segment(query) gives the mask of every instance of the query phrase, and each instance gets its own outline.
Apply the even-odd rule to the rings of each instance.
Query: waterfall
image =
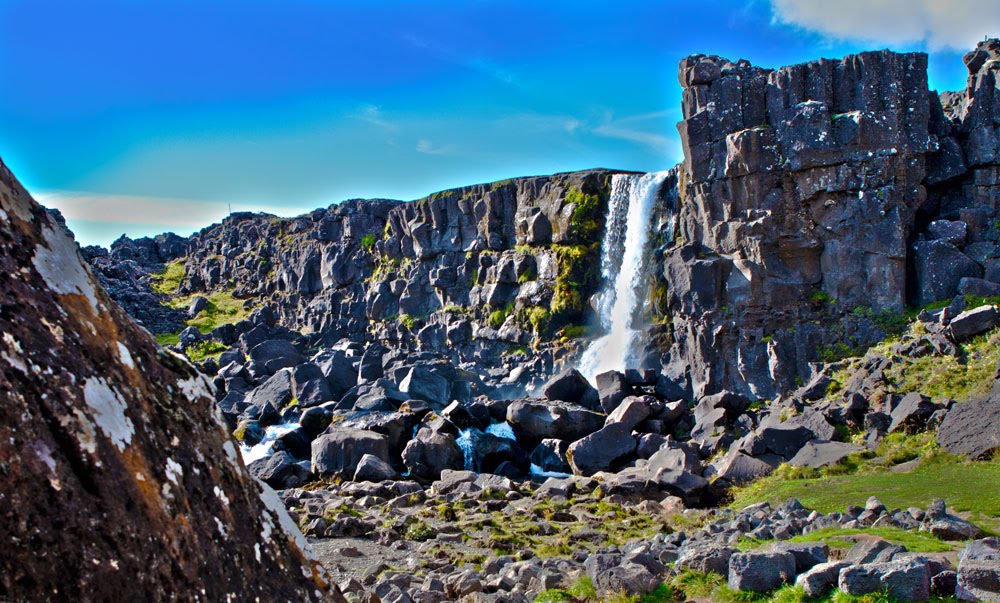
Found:
[[[613,179],[602,251],[601,267],[604,286],[597,299],[597,308],[604,336],[592,342],[581,357],[579,368],[582,374],[592,382],[597,374],[610,370],[621,370],[635,364],[637,355],[641,352],[641,331],[634,323],[635,314],[642,302],[645,252],[650,229],[650,215],[653,204],[668,173],[656,172],[639,176],[631,175],[615,175]]]
[[[464,469],[468,471],[475,471],[475,453],[473,437],[475,432],[479,431],[473,428],[467,428],[460,431],[459,437],[456,439],[456,443],[462,451],[464,459]]]

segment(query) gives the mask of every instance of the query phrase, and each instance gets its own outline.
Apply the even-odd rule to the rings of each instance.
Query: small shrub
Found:
[[[367,234],[362,237],[361,241],[361,245],[363,249],[370,252],[373,250],[376,242],[376,238],[374,234]]]
[[[436,535],[436,531],[429,525],[421,521],[417,521],[410,524],[405,531],[405,536],[408,540],[419,541],[425,541],[434,538]]]

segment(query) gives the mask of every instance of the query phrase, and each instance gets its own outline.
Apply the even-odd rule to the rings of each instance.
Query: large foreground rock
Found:
[[[320,600],[326,587],[321,572],[308,556],[306,542],[272,490],[250,478],[220,416],[214,410],[210,384],[184,360],[157,347],[148,332],[135,325],[96,283],[78,255],[77,246],[63,226],[34,201],[0,162],[0,373],[0,493],[0,538],[6,545],[0,557],[0,599],[19,600]]]

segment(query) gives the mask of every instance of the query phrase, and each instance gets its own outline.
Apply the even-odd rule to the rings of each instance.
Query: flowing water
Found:
[[[641,325],[635,324],[637,312],[641,306],[645,272],[646,247],[649,236],[651,210],[668,172],[657,172],[641,175],[615,175],[613,179],[602,251],[601,269],[604,286],[597,299],[597,308],[604,336],[592,342],[581,357],[578,370],[592,383],[596,375],[609,370],[621,370],[635,365],[642,350]]]
[[[292,431],[300,426],[298,422],[291,422],[272,426],[266,428],[263,439],[257,444],[252,447],[241,445],[240,450],[244,462],[247,466],[254,461],[270,456],[274,452],[273,447],[275,440],[280,436],[288,432]]]

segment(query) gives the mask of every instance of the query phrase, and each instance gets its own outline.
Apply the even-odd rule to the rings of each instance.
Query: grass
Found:
[[[186,348],[185,352],[189,359],[193,361],[203,361],[209,358],[218,358],[229,347],[215,340],[203,340],[192,345]]]
[[[959,357],[930,355],[896,363],[885,372],[897,392],[904,393],[918,391],[938,400],[949,398],[962,401],[987,393],[992,385],[994,374],[1000,354],[1000,331],[995,330],[959,345],[962,353]]]
[[[863,505],[869,496],[876,495],[888,508],[927,507],[934,498],[942,498],[955,510],[972,512],[979,517],[978,525],[989,530],[1000,526],[1000,461],[966,462],[950,455],[938,454],[927,459],[915,470],[905,473],[893,473],[882,467],[868,465],[856,473],[809,479],[785,479],[780,475],[772,474],[745,487],[733,490],[732,508],[740,509],[748,505],[766,501],[777,504],[791,498],[797,498],[804,506],[824,513],[841,512],[849,505]]]
[[[163,295],[173,295],[178,291],[180,284],[186,273],[185,266],[186,259],[182,258],[166,263],[163,271],[151,275],[150,282],[150,286],[154,291]]]
[[[863,529],[850,529],[829,527],[791,538],[792,542],[823,542],[834,548],[842,548],[852,545],[851,536],[864,535],[874,536],[895,544],[906,547],[909,551],[918,552],[946,552],[954,549],[955,545],[943,541],[925,532],[912,531],[894,527],[875,527]]]
[[[178,333],[161,333],[155,335],[156,341],[162,346],[169,346],[178,344],[180,341]]]
[[[904,547],[913,552],[948,552],[962,547],[965,543],[948,543],[926,533],[893,527],[849,528],[829,527],[791,538],[789,542],[818,542],[827,544],[831,548],[849,548],[857,541],[856,536],[865,536],[876,537]],[[761,540],[741,536],[736,547],[743,551],[755,550],[771,544],[775,540]]]
[[[707,600],[713,603],[904,603],[891,597],[885,592],[878,592],[865,595],[855,596],[836,590],[822,598],[809,598],[801,587],[787,584],[769,593],[760,593],[736,590],[729,587],[724,577],[718,574],[684,570],[649,594],[643,595],[609,594],[599,597],[588,578],[583,577],[569,589],[551,589],[544,591],[535,599],[535,603],[581,603],[586,602],[617,603],[669,603],[693,600]],[[943,597],[932,596],[929,603],[955,603],[954,597]]]

